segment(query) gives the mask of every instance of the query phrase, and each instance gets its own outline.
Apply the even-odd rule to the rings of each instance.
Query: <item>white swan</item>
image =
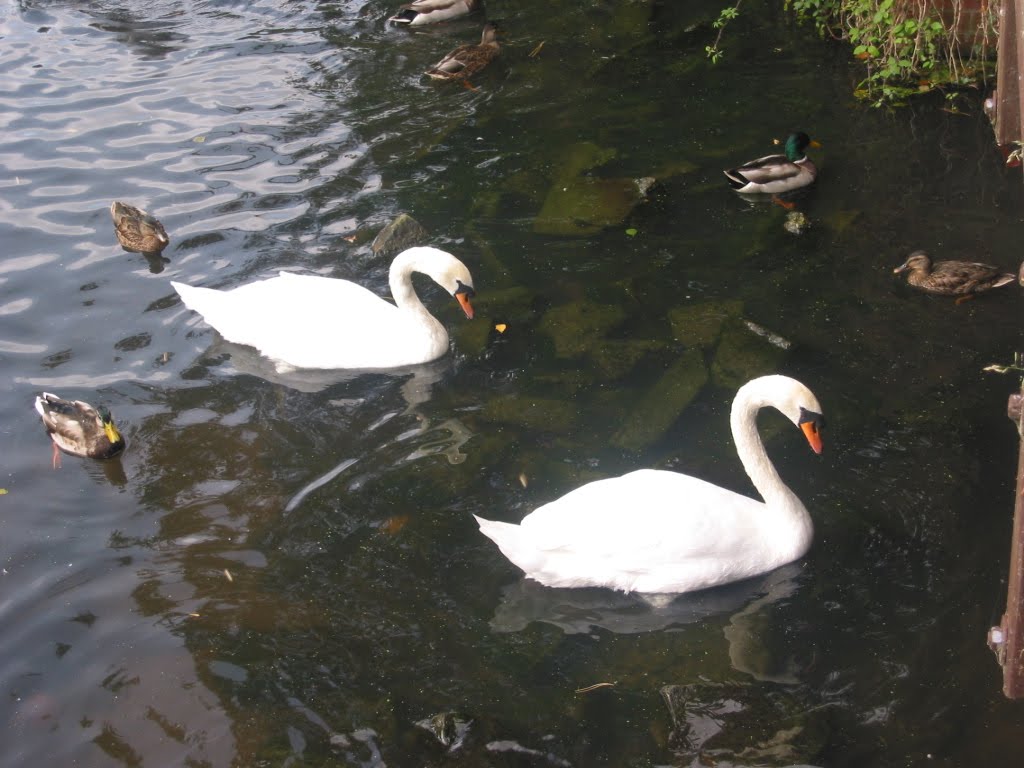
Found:
[[[416,294],[411,281],[411,272],[425,273],[457,299],[468,318],[474,317],[470,300],[474,295],[472,277],[463,263],[449,253],[432,247],[414,247],[400,253],[391,264],[389,279],[394,305],[351,281],[283,272],[278,276],[223,291],[171,282],[186,306],[202,315],[227,341],[253,346],[283,369],[384,369],[424,363],[438,358],[448,351],[448,335],[442,324],[429,313]]]
[[[733,403],[730,422],[738,454],[763,503],[687,475],[648,469],[589,483],[527,515],[519,525],[476,518],[482,532],[496,543],[503,554],[530,578],[552,587],[607,587],[628,592],[669,594],[693,591],[759,575],[802,557],[811,544],[813,528],[809,513],[794,493],[783,483],[767,455],[757,430],[756,413],[763,407],[774,406],[801,428],[815,453],[821,453],[821,407],[812,392],[800,382],[782,375],[755,378],[739,389]]]

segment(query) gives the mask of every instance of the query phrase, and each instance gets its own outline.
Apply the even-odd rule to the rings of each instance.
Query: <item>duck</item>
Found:
[[[43,392],[35,398],[35,407],[54,445],[53,458],[54,469],[60,466],[60,455],[58,449],[75,456],[98,459],[111,459],[124,450],[126,443],[115,424],[109,410],[104,405],[96,408],[83,401],[64,399],[52,393]]]
[[[763,407],[775,407],[800,428],[814,452],[821,454],[824,421],[818,399],[803,383],[781,374],[751,379],[736,392],[729,419],[738,455],[762,502],[688,475],[666,470],[642,469],[617,477],[592,481],[529,513],[518,525],[475,517],[480,529],[526,577],[553,588],[605,587],[618,591],[667,595],[696,591],[764,574],[802,557],[812,543],[813,525],[809,513],[796,494],[784,484],[768,456],[757,429],[756,416]]]
[[[724,171],[731,187],[742,194],[780,194],[792,191],[809,185],[815,181],[818,170],[805,153],[807,147],[821,147],[819,142],[812,140],[805,132],[794,132],[788,136],[784,144],[785,154],[775,154],[762,157],[735,168]]]
[[[390,265],[389,280],[394,305],[352,281],[282,271],[278,275],[225,291],[170,282],[187,308],[197,312],[228,341],[250,346],[274,362],[279,373],[299,369],[386,369],[421,364],[439,358],[449,350],[449,337],[443,325],[430,314],[417,295],[410,278],[414,272],[426,274],[455,298],[468,319],[473,319],[473,280],[467,267],[452,254],[433,247],[417,246],[400,252]]]
[[[110,208],[117,238],[122,247],[127,251],[148,254],[159,254],[168,246],[169,239],[164,227],[159,221],[144,210],[122,202],[113,201]]]
[[[959,301],[980,293],[1012,283],[1018,278],[1013,273],[1001,271],[998,267],[986,264],[951,260],[933,262],[930,256],[923,250],[917,250],[910,254],[906,261],[893,270],[894,274],[907,273],[907,281],[910,285],[926,292],[934,294],[960,297]]]
[[[435,23],[444,21],[470,13],[478,6],[478,0],[416,0],[400,6],[398,12],[387,21],[397,24],[415,26]]]
[[[425,72],[426,76],[436,79],[467,82],[470,77],[483,69],[500,53],[500,47],[497,41],[497,28],[493,23],[484,24],[480,43],[460,46],[446,55],[435,65]]]

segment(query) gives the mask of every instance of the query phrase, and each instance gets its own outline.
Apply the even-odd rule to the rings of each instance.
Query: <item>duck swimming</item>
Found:
[[[112,458],[124,450],[126,442],[115,425],[109,410],[103,406],[96,408],[82,401],[74,401],[63,399],[53,394],[45,392],[35,398],[35,406],[54,445],[53,464],[55,468],[60,465],[58,449],[75,456],[99,459]]]
[[[494,24],[489,23],[484,26],[480,43],[460,46],[449,53],[424,73],[429,77],[436,79],[461,81],[466,83],[470,77],[480,71],[499,55],[500,47],[497,41],[497,30]]]
[[[794,132],[785,140],[785,154],[775,154],[759,158],[733,169],[723,171],[729,182],[736,191],[746,194],[754,193],[779,194],[792,191],[811,184],[816,180],[817,169],[805,153],[808,146],[821,147],[804,132]]]
[[[115,233],[120,244],[126,251],[148,254],[158,254],[164,250],[170,242],[163,225],[155,218],[142,209],[120,202],[114,201],[109,208],[115,227]]]
[[[474,10],[478,4],[478,0],[417,0],[400,6],[400,10],[387,21],[403,25],[416,26],[440,22],[467,14]]]
[[[414,271],[428,275],[457,300],[468,319],[474,317],[470,300],[475,294],[469,270],[454,256],[437,248],[420,246],[408,249],[397,255],[390,266],[389,281],[394,305],[352,281],[286,272],[229,290],[218,290],[171,282],[186,306],[197,312],[228,341],[252,346],[276,363],[279,370],[310,369],[386,369],[429,362],[446,354],[450,342],[444,326],[431,315],[418,297],[410,279]]]
[[[986,264],[951,260],[934,262],[926,252],[919,250],[912,253],[905,262],[893,270],[894,274],[907,273],[907,281],[910,285],[932,294],[956,296],[963,300],[980,293],[1014,282],[1018,277],[1012,273],[1001,271],[998,267]]]
[[[775,407],[801,429],[814,452],[821,453],[822,410],[813,393],[801,383],[787,376],[773,375],[751,380],[739,389],[732,405],[730,422],[737,453],[748,475],[764,501],[758,501],[691,476],[669,471],[643,469],[618,477],[591,482],[531,512],[518,525],[475,517],[481,531],[496,543],[503,554],[530,578],[550,587],[605,587],[626,592],[668,594],[694,591],[763,574],[803,556],[813,537],[813,525],[805,506],[782,481],[769,458],[757,430],[756,417],[761,407]]]

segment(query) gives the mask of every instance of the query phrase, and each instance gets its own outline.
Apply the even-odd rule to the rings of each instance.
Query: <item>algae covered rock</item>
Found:
[[[625,311],[619,306],[598,304],[585,300],[552,308],[545,313],[540,323],[540,330],[552,338],[558,357],[577,357],[597,346],[607,333],[625,319]]]
[[[627,421],[613,436],[611,442],[618,447],[633,451],[638,451],[654,442],[664,434],[699,393],[709,379],[701,350],[695,348],[688,350],[680,356],[647,392],[641,395],[634,408],[626,416]]]
[[[737,318],[725,323],[711,365],[711,372],[716,385],[731,390],[737,389],[752,378],[777,372],[786,355],[786,350],[773,343],[770,339],[751,330],[744,321]]]
[[[688,346],[707,348],[713,347],[717,343],[726,322],[740,317],[743,307],[741,301],[730,300],[726,301],[705,301],[672,308],[668,313],[668,318],[674,339]]]
[[[402,213],[380,231],[372,243],[371,248],[374,254],[394,254],[413,246],[421,244],[427,239],[427,231],[410,215]]]
[[[543,432],[566,432],[576,424],[578,414],[575,407],[570,403],[558,400],[517,394],[497,397],[489,400],[480,414],[481,418],[487,421],[521,426],[531,430]]]
[[[633,208],[643,200],[652,182],[646,179],[616,178],[603,178],[587,174],[591,170],[612,160],[616,154],[615,150],[603,148],[591,142],[580,142],[568,148],[555,171],[551,185],[540,211],[534,221],[534,231],[543,234],[566,236],[588,235],[623,222]]]
[[[623,377],[631,371],[643,357],[652,352],[663,349],[663,345],[655,341],[643,340],[607,340],[592,349],[590,353],[590,358],[606,379],[615,379]]]

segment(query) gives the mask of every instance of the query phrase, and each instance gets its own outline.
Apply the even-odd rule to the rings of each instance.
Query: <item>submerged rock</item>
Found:
[[[402,213],[380,231],[371,244],[371,249],[374,254],[394,254],[425,241],[428,233],[414,218],[407,214]]]
[[[740,317],[743,307],[740,301],[730,300],[717,302],[708,301],[685,305],[671,309],[668,313],[668,319],[675,339],[688,346],[698,346],[704,348],[713,347],[718,341],[724,324],[730,319]]]
[[[777,372],[786,355],[786,350],[748,327],[746,322],[737,318],[725,324],[711,364],[711,371],[716,385],[729,390],[737,389],[752,378]]]
[[[556,354],[560,357],[576,357],[597,346],[607,333],[625,319],[625,312],[621,307],[613,305],[601,305],[585,300],[552,308],[541,319],[540,330],[551,337],[554,342]]]
[[[440,713],[416,722],[417,726],[429,732],[450,752],[459,749],[462,745],[472,723],[471,719],[460,713],[453,711]]]
[[[481,412],[481,417],[486,421],[518,425],[532,430],[544,432],[565,432],[574,427],[577,420],[577,410],[571,403],[547,398],[539,398],[524,394],[500,396],[489,400]]]
[[[790,211],[787,215],[783,226],[786,231],[797,235],[801,234],[807,230],[810,226],[810,222],[804,214],[798,211]]]
[[[606,163],[615,157],[615,150],[602,148],[591,142],[581,142],[568,149],[555,173],[547,195],[534,223],[534,231],[543,234],[566,236],[575,236],[593,234],[605,228],[622,223],[637,204],[644,200],[655,180],[648,177],[639,179],[623,178],[603,178],[586,174],[593,169]]]
[[[686,760],[697,759],[700,765],[715,763],[736,765],[783,766],[790,768],[801,766],[809,768],[828,743],[831,728],[829,711],[819,706],[805,707],[796,695],[779,694],[758,696],[752,688],[736,684],[713,685],[691,684],[687,685],[666,685],[660,691],[672,723],[668,745]]]
[[[642,395],[636,405],[627,415],[628,421],[613,436],[611,442],[618,447],[633,451],[641,450],[662,436],[699,393],[708,380],[708,375],[701,350],[694,348],[685,352],[647,392]]]

